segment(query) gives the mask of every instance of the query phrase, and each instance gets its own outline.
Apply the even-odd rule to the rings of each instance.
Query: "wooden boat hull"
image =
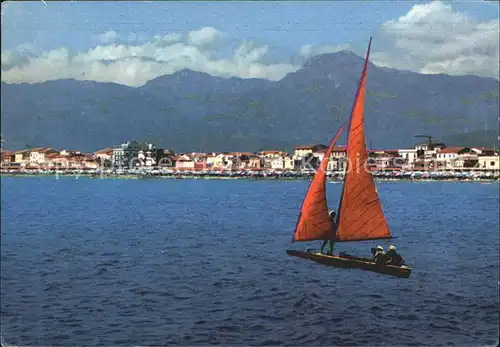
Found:
[[[404,266],[399,267],[390,265],[386,266],[379,266],[369,258],[361,258],[344,255],[332,255],[332,256],[319,253],[294,250],[286,250],[288,255],[310,260],[327,266],[340,268],[355,269],[359,269],[402,278],[409,278],[411,273],[411,268]]]

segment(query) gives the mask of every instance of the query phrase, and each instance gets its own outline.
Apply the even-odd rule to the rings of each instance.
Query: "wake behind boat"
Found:
[[[371,43],[370,38],[365,61],[349,121],[349,128],[347,138],[347,166],[343,181],[343,187],[335,222],[330,219],[325,188],[326,174],[329,158],[338,139],[348,122],[343,124],[337,132],[326,151],[321,163],[312,180],[302,205],[292,242],[306,242],[318,240],[330,240],[334,242],[376,240],[392,238],[378,195],[373,177],[367,168],[368,156],[364,131],[364,102],[366,90],[366,79]],[[355,268],[403,278],[409,278],[411,271],[410,267],[388,265],[384,262],[378,264],[371,259],[348,256],[344,254],[334,255],[325,255],[318,252],[292,250],[288,249],[286,254],[293,256],[314,261],[324,265],[341,268]]]

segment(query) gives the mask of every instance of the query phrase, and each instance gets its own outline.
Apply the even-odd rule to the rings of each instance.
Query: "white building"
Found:
[[[472,152],[469,148],[461,147],[447,147],[440,150],[436,155],[436,163],[438,168],[447,169],[451,170],[456,168],[457,166],[463,168],[464,166],[464,160],[459,160],[461,155]]]
[[[258,153],[258,155],[262,160],[262,166],[265,168],[276,168],[280,166],[279,162],[279,158],[283,158],[286,154],[285,152],[278,150],[265,150],[267,151],[262,151]]]
[[[417,149],[415,148],[413,149],[399,149],[398,152],[399,156],[402,158],[403,162],[402,169],[408,170],[413,168],[413,165],[417,159]]]
[[[478,169],[483,170],[499,171],[500,169],[500,156],[498,155],[494,155],[492,156],[479,156],[478,159]]]
[[[488,156],[492,156],[499,155],[499,151],[497,149],[493,148],[479,147],[474,147],[476,148],[471,148],[472,152],[474,152],[479,155]]]
[[[194,170],[195,165],[195,161],[189,156],[187,155],[182,155],[178,157],[176,161],[175,166],[176,169],[185,170]]]
[[[292,157],[288,155],[287,155],[283,157],[284,161],[284,169],[287,170],[293,170],[295,169],[295,165],[294,161]]]
[[[56,153],[58,151],[53,150],[50,148],[39,147],[41,148],[36,148],[28,150],[29,154],[29,159],[28,157],[29,164],[40,164],[45,162],[46,160],[46,154],[52,153]]]
[[[320,155],[322,152],[324,156],[324,153],[327,148],[327,146],[320,144],[316,144],[312,145],[308,145],[295,147],[293,157],[294,160],[301,160],[309,155],[313,154]]]
[[[129,141],[113,148],[112,162],[115,167],[133,167],[147,165],[155,165],[156,149],[154,145],[142,142],[134,141]]]
[[[332,149],[332,152],[328,163],[327,170],[328,171],[345,171],[346,167],[346,164],[347,150],[346,146],[337,146]]]
[[[100,150],[95,152],[95,158],[102,162],[108,161],[111,162],[113,158],[113,149],[111,148],[105,148],[107,149]]]
[[[292,158],[294,162],[294,167],[299,168],[307,168],[308,166],[306,160],[310,160],[311,156],[315,157],[318,164],[323,159],[327,146],[320,144],[316,144],[312,145],[308,145],[295,147],[293,156]]]

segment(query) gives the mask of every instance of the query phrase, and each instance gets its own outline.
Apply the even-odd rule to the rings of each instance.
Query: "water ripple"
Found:
[[[370,273],[327,268],[286,256],[284,250],[288,245],[307,182],[246,181],[100,180],[62,178],[58,180],[2,178],[1,326],[3,342],[25,345],[310,345],[375,346],[382,345],[437,346],[492,345],[497,342],[499,317],[498,276],[498,185],[438,183],[418,183],[378,184],[385,211],[400,250],[414,268],[410,280],[398,280]],[[365,254],[374,243],[347,243],[337,246],[348,253]],[[337,203],[341,185],[329,185],[328,192],[332,206]]]

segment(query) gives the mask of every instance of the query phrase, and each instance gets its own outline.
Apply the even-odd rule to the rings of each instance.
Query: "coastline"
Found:
[[[287,172],[278,173],[274,172],[182,172],[140,173],[80,172],[63,172],[0,172],[0,177],[53,177],[57,179],[60,177],[73,177],[77,179],[80,177],[100,179],[183,179],[232,180],[236,179],[251,180],[309,180],[313,178],[313,173]],[[473,173],[427,172],[407,172],[403,173],[373,173],[375,181],[389,181],[393,182],[402,181],[412,181],[416,182],[435,181],[460,182],[500,182],[500,178],[498,174],[494,175],[487,175],[483,173]],[[328,175],[327,181],[333,183],[339,183],[343,181],[343,174],[336,173]]]

